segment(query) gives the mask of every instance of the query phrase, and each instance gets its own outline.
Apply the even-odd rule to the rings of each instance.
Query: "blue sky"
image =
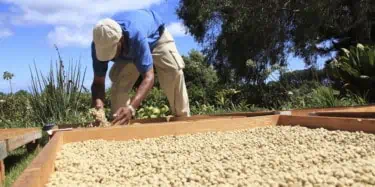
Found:
[[[158,12],[167,24],[170,31],[174,37],[178,48],[181,53],[185,55],[192,49],[200,49],[200,47],[190,35],[185,34],[183,26],[175,14],[175,9],[178,4],[179,0],[95,0],[62,0],[58,1],[46,0],[0,0],[0,72],[2,76],[4,71],[9,71],[15,75],[12,81],[14,90],[24,89],[28,89],[31,82],[29,66],[35,62],[40,71],[44,74],[48,73],[50,63],[55,62],[57,58],[57,54],[53,44],[57,44],[59,48],[62,58],[67,62],[74,59],[76,61],[80,59],[83,66],[87,67],[87,71],[85,85],[89,86],[93,77],[89,44],[92,38],[91,29],[93,24],[99,19],[110,15],[117,11],[141,8],[150,8]],[[304,68],[304,64],[299,60],[294,58],[290,58],[290,69],[300,69]],[[10,91],[8,82],[0,78],[0,92],[8,92]]]

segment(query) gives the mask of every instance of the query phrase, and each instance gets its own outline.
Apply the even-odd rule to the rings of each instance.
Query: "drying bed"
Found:
[[[87,184],[116,184],[140,185],[149,183],[153,184],[186,185],[188,180],[191,185],[199,184],[204,185],[225,183],[226,184],[276,184],[286,185],[291,183],[298,184],[357,184],[362,185],[374,183],[374,153],[369,147],[374,147],[375,120],[369,119],[305,116],[266,115],[268,116],[205,119],[189,121],[144,124],[121,127],[78,129],[56,133],[47,145],[22,174],[13,186],[52,186],[67,185],[84,180],[87,176],[67,177],[64,173],[82,172],[78,168],[95,169],[104,172],[88,180]],[[101,160],[111,155],[105,155],[101,158],[97,158],[93,155],[92,150],[98,150],[98,146],[124,160],[114,159],[110,161]],[[68,158],[77,157],[77,147],[88,153],[80,156],[92,156],[92,163],[82,162]],[[319,152],[321,144],[313,144],[312,138],[319,134],[328,136],[315,141],[325,142],[327,152]],[[128,153],[132,146],[139,154],[124,155],[113,150],[123,150]],[[170,145],[172,141],[184,147],[180,149],[161,145]],[[171,169],[172,165],[181,166],[182,171]],[[288,153],[288,146],[284,146],[288,144],[290,149],[297,150],[297,153]],[[230,160],[236,160],[237,165],[232,166]],[[146,183],[140,181],[141,176],[145,177]],[[173,172],[177,173],[177,178],[172,178]],[[156,173],[168,170],[172,173]],[[209,141],[222,142],[215,145]],[[146,172],[136,167],[145,167]],[[344,150],[349,152],[339,156]],[[161,148],[154,144],[158,141]],[[141,159],[149,156],[153,158],[149,159]],[[332,166],[332,170],[327,170],[328,166]],[[203,153],[209,154],[208,159]],[[141,149],[141,144],[147,149]],[[204,164],[194,164],[196,162],[201,162]],[[280,176],[272,174],[279,172]],[[360,144],[365,141],[369,144]],[[154,173],[146,176],[145,173]],[[194,154],[198,159],[193,159]],[[278,153],[283,156],[277,157]],[[163,149],[165,154],[161,153]]]
[[[143,140],[116,141],[94,140],[64,144],[56,159],[56,171],[51,175],[47,187],[62,186],[80,186],[84,184],[88,186],[145,186],[149,185],[158,186],[200,186],[229,184],[233,186],[245,186],[249,185],[264,186],[268,185],[275,186],[296,185],[300,186],[313,185],[331,185],[354,186],[375,185],[375,135],[373,134],[332,131],[295,126],[269,126],[236,131],[199,133],[190,135],[168,136]]]

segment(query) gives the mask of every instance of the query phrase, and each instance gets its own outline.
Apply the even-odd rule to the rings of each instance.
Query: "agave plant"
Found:
[[[34,62],[35,73],[32,72],[30,67],[31,75],[31,92],[32,96],[30,101],[34,113],[35,121],[39,123],[60,122],[70,120],[76,120],[75,117],[80,118],[80,113],[79,108],[83,101],[84,86],[83,85],[85,78],[86,69],[81,69],[80,61],[71,63],[70,62],[68,68],[65,68],[62,58],[58,55],[59,59],[56,63],[56,69],[53,68],[52,64],[48,74],[44,75],[40,72],[39,72]],[[59,52],[56,46],[57,51],[59,55]]]
[[[357,44],[357,46],[353,46],[348,49],[343,48],[340,56],[329,63],[327,68],[330,73],[334,78],[339,80],[343,83],[344,87],[351,91],[362,95],[362,96],[368,93],[370,98],[375,99],[374,95],[375,71],[375,47],[371,46],[364,46],[361,44]]]

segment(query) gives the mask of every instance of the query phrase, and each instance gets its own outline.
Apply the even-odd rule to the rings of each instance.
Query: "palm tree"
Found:
[[[3,79],[5,80],[9,80],[10,87],[11,93],[12,94],[13,93],[12,89],[12,85],[11,80],[14,76],[15,75],[7,71],[6,70],[3,74]]]

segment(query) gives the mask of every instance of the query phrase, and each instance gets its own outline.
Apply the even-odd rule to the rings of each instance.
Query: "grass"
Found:
[[[6,187],[10,187],[20,175],[32,160],[39,153],[40,149],[37,149],[31,153],[28,153],[26,149],[22,147],[17,149],[10,154],[4,161],[5,167],[5,175],[6,177],[4,185]]]

